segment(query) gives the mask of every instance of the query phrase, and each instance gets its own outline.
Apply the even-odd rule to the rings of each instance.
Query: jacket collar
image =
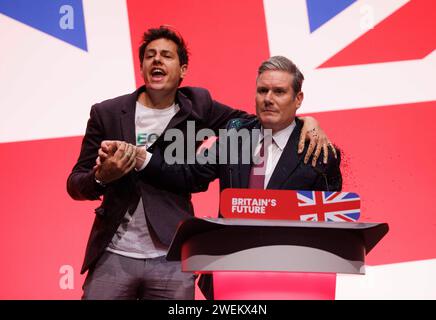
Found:
[[[121,128],[123,140],[131,144],[136,145],[135,126],[135,116],[136,104],[138,97],[141,92],[145,90],[145,86],[142,86],[129,95],[127,97],[124,101],[121,111]]]
[[[268,184],[267,189],[280,189],[282,185],[286,182],[295,170],[302,159],[302,156],[297,153],[299,138],[300,132],[301,134],[302,122],[296,118],[296,125],[287,143],[277,164]]]

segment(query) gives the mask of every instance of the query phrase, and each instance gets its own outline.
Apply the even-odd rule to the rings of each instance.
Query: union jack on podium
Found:
[[[304,214],[300,214],[300,221],[325,221],[348,222],[356,222],[360,216],[360,198],[356,193],[346,192],[313,191],[312,191],[297,191],[298,208],[304,209]]]

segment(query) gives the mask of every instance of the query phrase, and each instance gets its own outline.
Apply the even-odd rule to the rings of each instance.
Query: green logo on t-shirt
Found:
[[[149,133],[138,133],[137,136],[136,143],[137,147],[139,145],[146,145],[148,146],[152,144],[158,139],[158,137],[160,136],[155,133],[147,134]]]

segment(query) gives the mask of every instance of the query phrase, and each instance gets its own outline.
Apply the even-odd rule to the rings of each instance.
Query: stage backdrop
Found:
[[[390,232],[367,258],[367,274],[363,276],[337,275],[331,299],[391,299],[436,298],[436,252],[435,165],[436,71],[436,3],[432,0],[271,0],[205,1],[41,0],[1,0],[0,5],[0,156],[0,215],[1,219],[0,248],[0,299],[78,299],[84,277],[79,274],[85,247],[97,203],[72,201],[66,193],[66,179],[78,156],[91,104],[133,91],[141,84],[137,54],[141,33],[148,28],[166,24],[176,27],[186,39],[191,53],[189,72],[184,84],[208,88],[216,100],[254,113],[255,78],[257,66],[271,55],[285,55],[300,66],[306,78],[303,88],[305,99],[300,113],[315,115],[330,138],[343,149],[344,190],[358,193],[362,200],[361,222],[389,222]],[[218,198],[217,185],[213,183],[208,192],[194,196],[196,216],[214,216],[217,212]]]

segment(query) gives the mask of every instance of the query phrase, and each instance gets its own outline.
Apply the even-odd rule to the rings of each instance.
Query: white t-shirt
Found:
[[[157,239],[151,236],[148,227],[143,206],[142,199],[140,199],[137,207],[132,215],[127,211],[122,222],[117,230],[108,247],[107,250],[124,256],[141,259],[150,258],[166,255],[168,248]],[[147,107],[137,102],[135,113],[135,126],[136,146],[145,145],[148,147],[162,134],[170,121],[179,110],[180,108],[175,104],[163,109],[156,109]],[[152,155],[147,155],[147,160],[143,167],[148,163]]]

